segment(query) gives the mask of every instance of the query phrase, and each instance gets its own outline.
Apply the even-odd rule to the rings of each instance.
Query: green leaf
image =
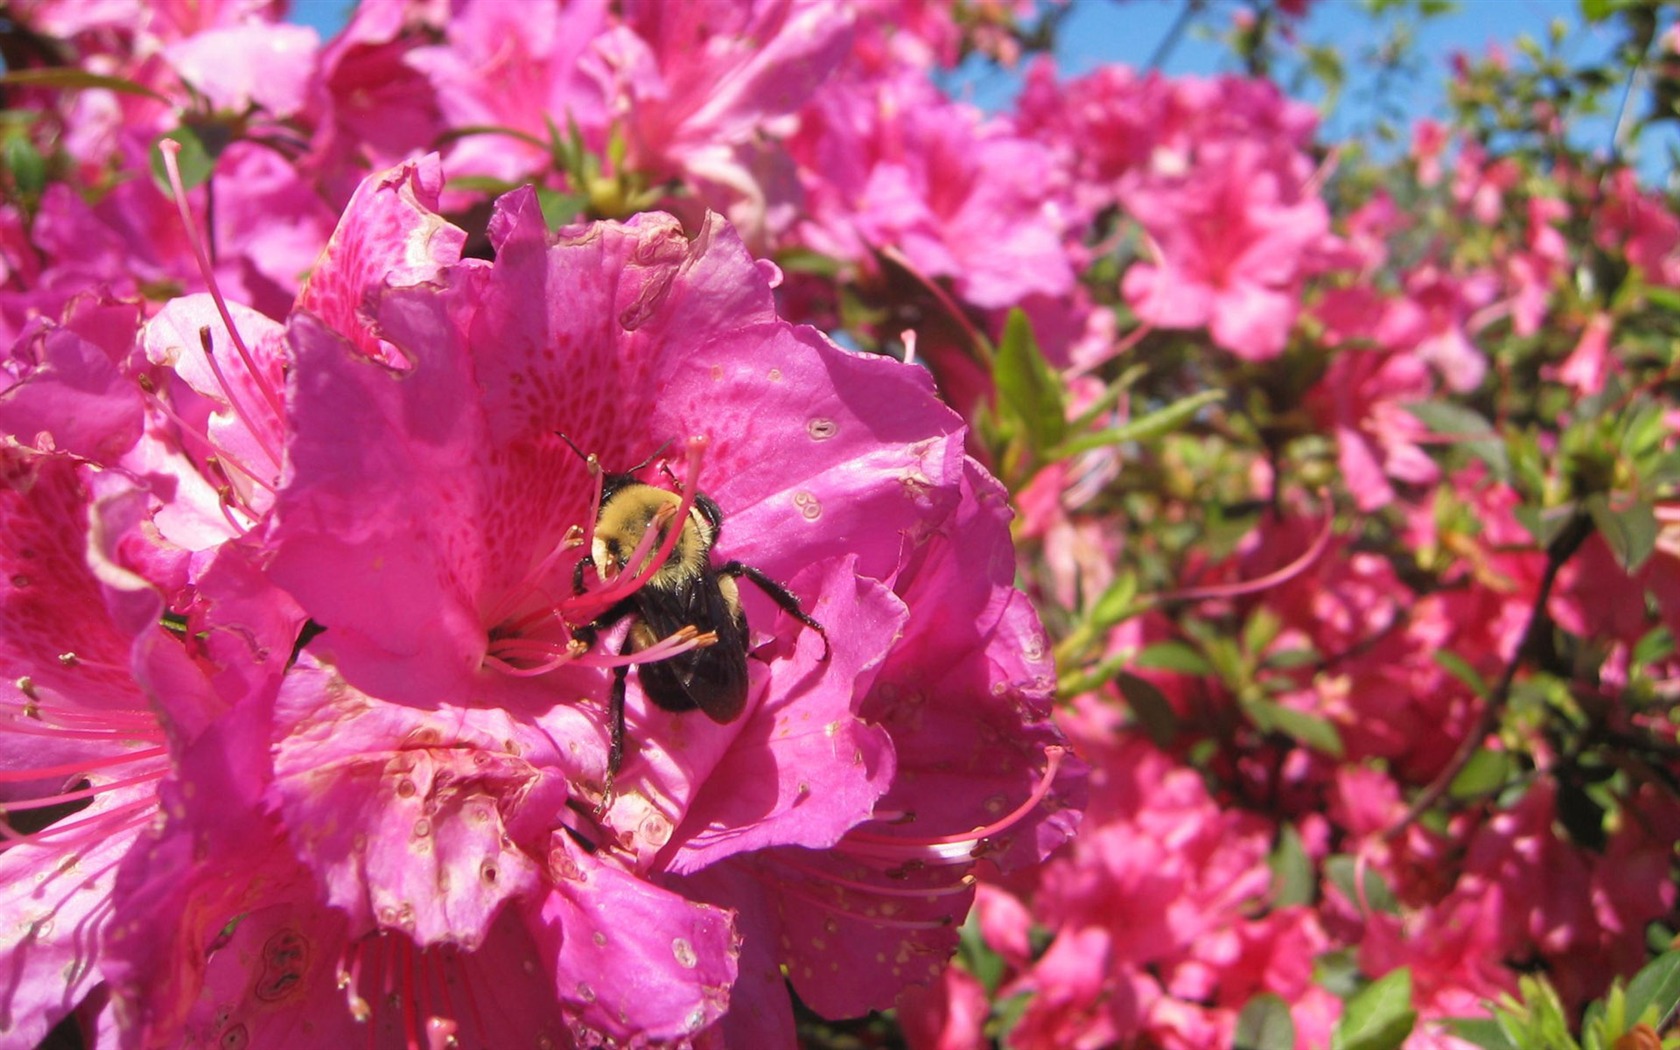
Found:
[[[1648,286],[1643,289],[1645,297],[1653,304],[1671,312],[1680,313],[1680,290],[1656,286]]]
[[[1403,967],[1394,970],[1364,988],[1349,1000],[1334,1033],[1332,1043],[1333,1050],[1397,1050],[1413,1030],[1417,1016],[1411,1005],[1412,985],[1409,969]]]
[[[1600,534],[1605,540],[1619,565],[1630,574],[1638,570],[1654,550],[1658,532],[1658,525],[1652,505],[1642,502],[1614,511],[1603,498],[1595,497],[1587,501],[1587,508]]]
[[[1493,1018],[1451,1018],[1445,1020],[1453,1035],[1486,1050],[1523,1050],[1507,1036],[1502,1025]]]
[[[587,194],[580,193],[566,193],[544,186],[538,186],[536,190],[539,206],[547,226],[552,232],[576,220],[586,209],[588,202]]]
[[[31,69],[10,71],[0,77],[0,84],[11,86],[52,88],[74,90],[94,88],[144,96],[168,104],[172,103],[169,98],[141,84],[120,77],[97,74],[73,68],[58,67],[47,69]]]
[[[1658,626],[1641,637],[1634,647],[1632,655],[1633,663],[1637,666],[1647,665],[1667,656],[1675,650],[1674,638],[1665,627]]]
[[[1265,606],[1259,606],[1249,617],[1244,626],[1242,636],[1242,650],[1251,656],[1262,653],[1281,632],[1283,627],[1281,618]]]
[[[1661,1026],[1673,1015],[1680,1004],[1680,951],[1669,951],[1649,963],[1636,974],[1627,987],[1627,1016],[1635,1021],[1643,1019],[1647,1009],[1655,1009],[1657,1026]]]
[[[1266,668],[1278,670],[1290,670],[1313,665],[1323,658],[1316,649],[1310,647],[1275,650],[1267,654],[1262,664]]]
[[[1278,841],[1269,858],[1269,863],[1273,876],[1273,887],[1271,904],[1274,908],[1310,904],[1315,897],[1316,883],[1312,862],[1306,853],[1300,834],[1293,825],[1285,824],[1280,831]]]
[[[1147,680],[1125,671],[1115,674],[1115,682],[1133,715],[1157,747],[1167,748],[1179,733],[1179,719],[1166,696],[1155,686]]]
[[[1349,902],[1359,906],[1362,897],[1357,893],[1355,880],[1359,867],[1354,856],[1346,854],[1335,854],[1324,861],[1324,874]],[[1375,911],[1391,914],[1398,912],[1398,901],[1393,892],[1378,872],[1370,868],[1364,869],[1363,892],[1364,905]]]
[[[993,1007],[991,1020],[986,1024],[986,1034],[998,1043],[1006,1043],[1010,1032],[1018,1025],[1035,996],[1029,992],[1021,992],[995,1003]]]
[[[1137,667],[1165,670],[1191,675],[1206,675],[1213,669],[1200,651],[1184,642],[1174,641],[1163,641],[1148,646],[1139,653],[1135,661]]]
[[[1262,993],[1251,998],[1238,1016],[1233,1039],[1233,1050],[1293,1050],[1295,1043],[1295,1028],[1287,1003],[1279,996],[1269,993]]]
[[[1188,397],[1131,421],[1121,426],[1075,437],[1056,447],[1050,454],[1050,459],[1061,460],[1093,449],[1135,442],[1149,441],[1175,431],[1189,423],[1200,410],[1223,399],[1226,393],[1221,390],[1208,390]]]
[[[1457,446],[1486,464],[1500,480],[1509,480],[1512,472],[1509,452],[1503,439],[1485,417],[1464,405],[1452,402],[1434,401],[1408,403],[1404,408],[1434,433],[1456,439]]]
[[[1486,697],[1488,692],[1487,683],[1481,674],[1462,657],[1452,651],[1443,649],[1435,651],[1432,655],[1433,661],[1472,690],[1479,697]]]
[[[1493,427],[1485,417],[1464,405],[1452,402],[1435,401],[1410,403],[1402,406],[1432,432],[1440,435],[1467,438],[1480,437],[1494,433]]]
[[[1462,800],[1476,798],[1495,794],[1504,788],[1514,769],[1514,763],[1509,753],[1485,748],[1474,753],[1448,787],[1448,793],[1453,798]]]
[[[1134,602],[1137,596],[1138,586],[1136,575],[1131,572],[1122,572],[1094,604],[1091,611],[1090,620],[1092,627],[1100,631],[1109,629],[1127,618],[1135,609]]]
[[[1336,758],[1342,757],[1344,748],[1338,732],[1330,720],[1267,700],[1253,699],[1245,702],[1242,707],[1261,730],[1280,732],[1305,745]]]
[[[1061,441],[1067,427],[1061,379],[1044,358],[1032,333],[1031,324],[1024,311],[1017,308],[1010,311],[993,363],[993,378],[997,391],[1000,414],[1004,419],[1018,422],[1033,451],[1039,452],[1053,448]]]
[[[46,163],[40,152],[30,140],[22,134],[5,138],[3,152],[0,156],[15,188],[18,192],[31,197],[38,195],[46,186]]]
[[[184,190],[190,190],[206,182],[214,170],[215,160],[206,149],[198,133],[188,126],[182,126],[154,140],[150,151],[151,169],[155,182],[167,197],[172,191],[160,143],[165,139],[175,140],[181,147],[177,161]]]
[[[986,991],[988,998],[994,998],[1002,979],[1004,967],[1003,959],[986,944],[979,927],[979,912],[976,908],[969,915],[959,932],[958,956],[965,968],[978,979]]]
[[[1548,548],[1573,518],[1575,507],[1571,504],[1542,509],[1532,504],[1523,504],[1514,508],[1512,513],[1519,524],[1535,538],[1537,545],[1543,549]]]
[[[1316,957],[1313,962],[1313,982],[1339,998],[1348,999],[1363,985],[1363,979],[1358,967],[1356,949],[1345,948],[1339,950],[1326,952]]]

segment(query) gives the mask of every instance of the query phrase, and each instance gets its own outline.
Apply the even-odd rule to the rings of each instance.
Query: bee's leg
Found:
[[[573,586],[575,595],[585,594],[584,577],[585,566],[594,567],[593,557],[586,553],[575,565],[573,573]]]
[[[614,669],[613,680],[609,701],[609,747],[606,772],[601,797],[595,811],[599,815],[611,804],[614,782],[622,762],[625,732],[625,717],[624,710],[626,691],[626,680],[630,665],[620,665]]]
[[[805,612],[796,596],[758,569],[738,561],[730,561],[718,569],[720,574],[738,578],[744,576],[754,583],[784,611],[805,625],[817,631],[822,638],[824,646],[823,661],[829,658],[831,649],[826,630],[821,624]]]

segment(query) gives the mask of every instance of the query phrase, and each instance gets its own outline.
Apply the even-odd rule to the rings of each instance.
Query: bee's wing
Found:
[[[725,600],[718,578],[709,572],[691,582],[681,593],[640,591],[639,612],[652,637],[661,639],[688,625],[717,633],[717,643],[666,659],[639,664],[637,674],[645,696],[661,708],[677,712],[699,708],[717,723],[728,723],[739,717],[745,706],[748,682],[745,623],[738,610]]]

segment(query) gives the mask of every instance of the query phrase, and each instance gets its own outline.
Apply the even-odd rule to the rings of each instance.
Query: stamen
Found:
[[[198,329],[202,351],[234,414],[246,423],[247,429],[263,451],[278,468],[282,461],[274,449],[270,447],[260,427],[254,425],[255,414],[248,411],[237,398],[231,385],[224,374],[214,352],[214,344],[208,325]],[[275,421],[284,420],[284,414],[276,409]],[[253,371],[252,380],[258,380]],[[247,368],[252,367],[247,359]]]
[[[277,490],[242,461],[219,447],[199,433],[161,399],[148,384],[143,384],[147,394],[147,403],[174,423],[182,436],[194,443],[207,460],[216,459],[225,466],[231,466],[247,477],[254,484],[272,494]]]
[[[700,633],[693,625],[687,625],[649,647],[626,654],[601,654],[583,661],[590,666],[609,667],[654,662],[676,656],[682,653],[716,644],[718,636],[713,632]]]
[[[340,969],[339,982],[340,988],[346,991],[347,999],[346,1004],[352,1018],[359,1023],[367,1024],[371,1020],[372,1012],[370,1004],[360,993],[363,956],[363,943],[359,941],[350,945],[347,950],[350,960],[348,970]],[[372,1032],[370,1027],[370,1043],[372,1038]]]
[[[488,1031],[477,1003],[474,987],[464,967],[457,967],[467,1007],[468,1015],[471,1019],[476,1030],[480,1035],[480,1042],[487,1042],[486,1034]]]
[[[398,1008],[402,1016],[406,1050],[421,1050],[419,1040],[421,1003],[415,986],[416,954],[414,946],[403,939],[392,938],[394,964],[401,960],[400,979],[402,983]]]
[[[662,529],[663,539],[657,552],[651,560],[642,560],[640,544],[637,553],[629,563],[637,567],[635,571],[618,576],[600,591],[588,595],[592,604],[605,608],[637,590],[663,568],[686,526],[698,492],[699,467],[709,440],[705,435],[690,436],[686,444],[686,472],[679,505],[673,517],[676,527]]]
[[[139,735],[128,729],[72,729],[40,722],[34,719],[25,718],[14,720],[5,726],[5,731],[18,734],[81,740],[124,740],[157,739],[157,734]]]
[[[675,511],[667,504],[656,509],[648,528],[644,530],[636,546],[625,560],[625,564],[630,567],[628,573],[609,566],[596,566],[597,578],[603,585],[601,590],[582,596],[582,600],[604,607],[634,591],[637,587],[629,585],[641,568],[649,565],[657,543],[662,543],[668,534],[668,526],[676,517]],[[605,575],[610,570],[614,575]]]
[[[126,677],[130,672],[128,666],[97,660],[90,660],[74,650],[68,650],[59,654],[57,659],[61,666],[68,668],[79,668],[97,670],[111,673],[120,676]]]
[[[220,290],[204,248],[204,243],[187,203],[185,189],[179,172],[178,159],[181,144],[166,138],[159,141],[159,147],[175,201],[202,276],[228,332],[252,380],[269,405],[276,422],[284,421],[285,415],[281,400],[257,368],[236,327]]]
[[[498,656],[507,657],[530,656],[575,658],[587,651],[587,645],[575,639],[564,644],[529,638],[515,637],[497,640],[494,644],[493,652]]]
[[[532,593],[540,591],[548,574],[563,555],[587,542],[582,527],[575,524],[569,528],[550,552],[528,573],[522,581],[509,591],[486,619],[490,623],[500,623],[510,615],[514,607]],[[534,614],[537,621],[551,614],[558,616],[556,603]],[[525,624],[521,621],[507,626],[514,630],[521,630]]]
[[[450,991],[449,984],[447,948],[441,947],[426,953],[422,960],[426,967],[426,972],[435,977],[439,999],[443,1007],[441,1016],[435,1015],[428,1019],[428,1035],[430,1050],[444,1050],[457,1044],[458,1027],[452,1019],[457,1015]],[[441,1043],[436,1041],[436,1035],[446,1023],[448,1028]]]
[[[489,654],[484,657],[484,664],[508,676],[520,678],[542,676],[570,662],[571,657],[562,656],[528,668],[520,668]]]
[[[848,853],[890,860],[917,859],[940,864],[962,863],[975,859],[975,850],[985,845],[988,839],[1008,829],[1028,815],[1048,794],[1066,750],[1058,745],[1045,748],[1047,767],[1034,790],[1022,804],[999,820],[968,833],[920,839],[907,836],[882,835],[856,830],[847,833],[840,841],[840,848]]]
[[[467,1005],[468,1015],[481,1034],[486,1031],[474,1000],[474,991],[468,972],[460,965],[458,949],[450,945],[423,947],[398,930],[382,928],[345,947],[337,967],[337,986],[346,993],[346,1005],[353,1020],[368,1025],[370,1045],[377,1043],[377,1035],[390,1032],[400,1019],[403,1050],[453,1050],[460,1046],[461,1025],[450,987],[452,976],[458,980]]]
[[[154,771],[127,779],[96,785],[83,789],[50,796],[0,803],[0,816],[13,811],[22,811],[45,808],[94,797],[104,792],[117,790],[163,779],[169,773],[165,767]]]
[[[61,837],[68,833],[91,827],[101,828],[100,838],[112,838],[123,831],[149,822],[158,803],[154,797],[134,801],[103,812],[86,820],[54,824],[35,832],[25,834],[17,832],[5,823],[0,822],[0,839],[6,840],[3,846],[44,845],[42,840]],[[49,842],[50,847],[58,844]]]
[[[122,711],[83,711],[55,706],[43,710],[38,697],[24,704],[0,703],[0,713],[14,713],[18,717],[23,717],[35,722],[68,724],[79,723],[84,726],[95,726],[111,728],[126,726],[147,730],[156,730],[156,719],[148,714]]]
[[[88,773],[100,769],[110,768],[167,754],[167,748],[161,746],[132,752],[108,758],[89,759],[47,767],[23,769],[0,770],[0,783],[13,782],[26,782],[54,777]]]
[[[235,502],[231,487],[225,486],[218,489],[218,507],[222,515],[237,536],[242,538],[248,534],[251,525],[241,523],[235,519],[232,512]],[[256,516],[252,515],[254,522]]]

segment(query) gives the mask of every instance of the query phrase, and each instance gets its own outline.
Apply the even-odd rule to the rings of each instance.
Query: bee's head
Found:
[[[617,574],[626,571],[637,549],[645,543],[650,559],[683,503],[680,494],[620,475],[613,486],[604,485],[600,511],[595,525],[592,555],[598,568]],[[707,571],[721,516],[714,502],[698,494],[667,563],[649,580],[649,586],[668,586]],[[658,530],[650,539],[649,530]]]

